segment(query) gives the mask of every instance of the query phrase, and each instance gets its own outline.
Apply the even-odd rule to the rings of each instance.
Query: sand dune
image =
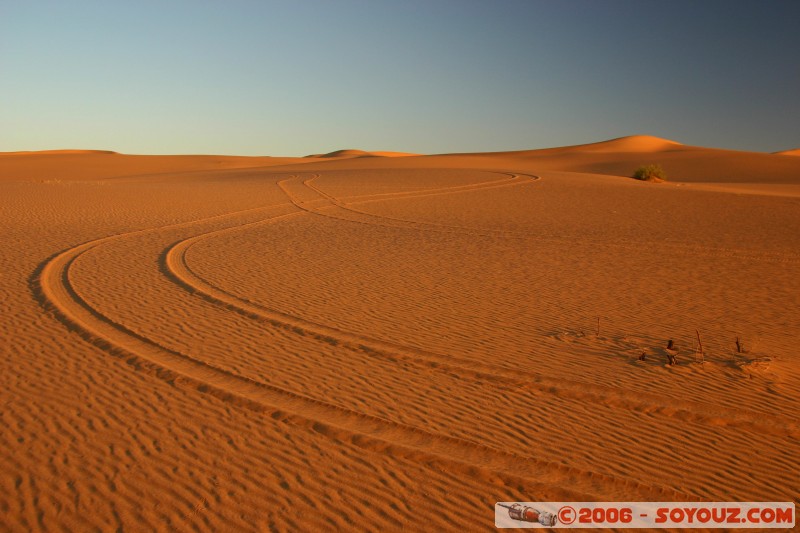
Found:
[[[736,185],[775,185],[791,186],[794,192],[800,181],[800,161],[793,158],[776,157],[772,154],[715,149],[684,145],[671,141],[649,136],[632,136],[596,143],[566,147],[509,152],[493,152],[482,154],[454,154],[437,156],[454,160],[468,160],[470,165],[483,167],[502,159],[513,165],[521,159],[538,169],[600,174],[629,177],[641,165],[657,163],[665,169],[669,182]],[[781,194],[779,188],[774,188],[776,194]],[[491,160],[482,163],[481,158]],[[747,186],[741,190],[746,193]]]
[[[658,152],[670,150],[677,150],[684,149],[680,143],[673,141],[653,136],[643,135],[633,135],[601,142],[571,147],[571,150],[602,153],[607,152]]]
[[[800,199],[787,194],[800,181],[795,158],[685,146],[655,137],[633,136],[589,145],[518,152],[407,157],[366,157],[358,150],[311,158],[249,158],[218,156],[133,156],[95,152],[0,155],[1,222],[0,271],[0,418],[0,530],[492,530],[494,501],[599,500],[792,501],[800,494],[796,465],[800,452],[800,362],[796,354],[800,324]],[[633,162],[659,162],[676,178],[663,184],[640,183],[625,176]],[[678,365],[667,365],[666,340],[678,344]],[[701,335],[705,354],[696,354],[696,331]]]
[[[311,158],[344,158],[367,157],[401,157],[414,156],[419,154],[406,153],[404,152],[378,151],[367,151],[351,149],[343,149],[323,154],[317,154],[305,156]]]
[[[303,158],[277,157],[255,157],[206,155],[196,156],[186,155],[164,156],[133,155],[119,154],[115,152],[87,150],[59,150],[55,151],[21,152],[0,152],[0,180],[51,180],[82,181],[103,180],[133,176],[141,177],[145,175],[174,175],[179,173],[212,171],[223,169],[275,166],[289,164],[302,164]]]
[[[648,164],[660,164],[667,174],[668,182],[658,186],[673,187],[677,184],[703,188],[716,185],[716,189],[744,193],[786,195],[795,196],[800,193],[800,160],[793,157],[777,157],[773,154],[727,150],[684,145],[677,142],[650,136],[637,135],[595,143],[563,147],[504,152],[458,153],[396,159],[390,164],[395,168],[418,168],[422,166],[429,168],[516,169],[520,164],[540,170],[564,171],[630,178],[637,167]],[[371,169],[375,163],[366,157],[335,158],[328,163],[319,162],[311,157],[309,171],[315,168],[327,168],[327,164],[345,165],[349,169]]]
[[[800,148],[798,149],[789,150],[776,152],[773,154],[777,155],[798,156],[800,156]]]
[[[61,150],[51,150],[29,151],[5,152],[0,152],[0,157],[9,156],[27,156],[50,155],[77,155],[100,154],[117,154],[117,152],[105,150],[91,150],[69,149],[65,149]]]

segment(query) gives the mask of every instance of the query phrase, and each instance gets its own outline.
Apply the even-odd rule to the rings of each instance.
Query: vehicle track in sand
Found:
[[[310,181],[316,178],[320,175],[316,173],[312,179],[304,180],[297,176],[282,180],[278,184],[294,205],[307,212],[349,222],[392,228],[403,228],[424,231],[434,231],[484,237],[505,236],[512,236],[509,232],[501,230],[471,228],[463,226],[444,225],[376,215],[356,210],[345,205],[337,199],[309,185]],[[373,202],[397,199],[408,199],[487,190],[531,183],[537,181],[540,177],[532,175],[497,172],[510,177],[503,179],[441,189],[427,189],[419,191],[408,191],[367,196],[366,202]]]
[[[390,193],[347,197],[347,199],[337,198],[327,193],[314,183],[322,174],[315,174],[309,178],[302,183],[342,210],[383,221],[390,227],[404,227],[429,231],[452,232],[478,236],[486,236],[562,244],[567,240],[573,245],[578,244],[585,246],[598,246],[597,240],[581,239],[574,236],[565,237],[536,235],[516,231],[485,229],[426,221],[420,221],[378,214],[359,209],[353,206],[389,200],[400,200],[406,198],[417,198],[439,194],[435,192],[428,194],[411,192],[394,194]],[[715,257],[731,257],[739,259],[783,263],[800,263],[800,254],[784,252],[776,252],[683,243],[678,244],[660,241],[656,243],[644,241],[605,241],[601,245],[633,251],[638,250],[643,246],[653,246],[663,251],[671,250],[677,253]],[[526,177],[536,180],[541,179],[537,175],[508,173],[511,177],[522,178]],[[332,214],[328,211],[318,213],[337,218],[347,219]],[[488,185],[482,189],[496,188],[503,185],[492,186]],[[312,204],[304,207],[314,208]]]
[[[103,244],[137,235],[198,226],[210,221],[230,219],[234,222],[245,213],[256,213],[276,206],[239,211],[189,222],[104,237],[67,249],[45,261],[31,278],[31,287],[38,301],[68,327],[105,352],[122,358],[133,367],[174,383],[211,395],[233,404],[258,411],[368,450],[417,461],[458,474],[498,479],[508,484],[526,484],[556,490],[574,499],[635,493],[648,498],[686,498],[687,494],[673,489],[639,482],[634,479],[595,472],[508,452],[463,438],[443,435],[332,404],[239,375],[164,346],[105,316],[92,306],[90,297],[76,289],[70,269],[80,256]],[[231,310],[285,329],[299,330],[320,340],[380,357],[401,358],[432,368],[442,368],[479,380],[508,378],[492,373],[498,369],[456,364],[448,357],[350,333],[241,300],[194,277],[186,262],[185,252],[197,241],[222,232],[242,230],[323,211],[326,216],[339,207],[324,198],[300,199],[289,197],[300,210],[199,234],[179,242],[165,250],[160,259],[160,267],[184,288]],[[520,385],[547,392],[557,390],[543,382],[529,383],[516,379]],[[589,401],[610,401],[604,396],[590,393],[577,397]],[[491,187],[474,185],[453,187],[456,193]],[[493,180],[491,188],[502,186],[498,181],[513,185],[524,181],[512,179]],[[658,412],[658,405],[639,404],[646,413]],[[419,195],[448,194],[446,188],[438,191],[420,191]],[[351,222],[376,225],[347,215]],[[679,416],[697,416],[687,410]],[[402,193],[403,197],[413,197],[413,193]],[[564,394],[577,394],[577,389]]]
[[[313,177],[302,181],[303,185],[307,187],[332,204],[341,209],[369,219],[380,220],[384,224],[374,223],[374,225],[385,225],[389,227],[400,227],[430,231],[435,231],[485,237],[500,237],[529,239],[533,236],[505,230],[487,228],[481,229],[472,227],[420,221],[374,214],[354,208],[352,204],[361,204],[401,199],[420,198],[445,194],[437,191],[419,192],[386,193],[356,197],[353,202],[346,202],[325,192],[312,183],[322,175],[316,173]],[[498,184],[488,183],[459,187],[451,192],[469,192],[479,190],[494,189],[510,185],[527,183],[540,180],[539,176],[527,174],[504,173],[511,177],[506,180],[501,180]],[[328,216],[334,216],[329,213],[324,213]],[[284,186],[284,192],[289,193]],[[290,198],[294,204],[295,200]]]
[[[516,369],[486,364],[371,337],[303,318],[266,305],[239,297],[215,285],[193,271],[187,261],[187,254],[194,245],[204,240],[228,233],[234,233],[261,225],[268,221],[259,221],[249,224],[222,229],[194,236],[174,244],[165,250],[160,260],[166,275],[191,292],[246,317],[339,347],[392,361],[401,361],[478,380],[487,380],[545,394],[554,394],[586,402],[620,408],[629,411],[719,427],[728,427],[785,437],[800,437],[800,428],[781,419],[761,413],[727,409],[719,406],[674,399],[667,405],[657,395],[638,392],[634,394],[621,393],[619,389],[562,377],[555,383],[545,375],[527,372],[522,379]],[[384,218],[364,212],[366,219],[356,220],[331,214],[332,204],[339,207],[333,198],[313,188],[322,198],[302,199],[291,194],[287,182],[301,183],[295,177],[278,182],[293,204],[307,212],[353,223],[391,227],[409,227],[369,222],[370,218]],[[440,191],[400,192],[404,198],[447,194]],[[502,186],[491,182],[456,188],[459,191],[477,190]],[[513,177],[504,181],[506,185],[523,183]],[[380,194],[381,199],[393,199],[392,194]],[[479,232],[467,232],[471,235],[487,235]]]
[[[84,254],[104,244],[138,235],[194,226],[269,208],[255,208],[188,222],[108,236],[80,244],[56,254],[41,264],[29,280],[35,299],[66,326],[88,342],[109,354],[122,359],[134,368],[174,384],[208,394],[235,405],[254,410],[370,451],[411,460],[460,475],[499,480],[508,485],[538,487],[574,498],[592,498],[599,494],[638,494],[648,497],[682,497],[686,495],[670,488],[651,486],[629,478],[621,478],[507,452],[465,439],[439,434],[352,410],[245,377],[196,359],[142,335],[104,315],[92,306],[89,296],[81,293],[75,286],[71,267]],[[306,214],[300,211],[273,216],[241,227],[288,219]]]

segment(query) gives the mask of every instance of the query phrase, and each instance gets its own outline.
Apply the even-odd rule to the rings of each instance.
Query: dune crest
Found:
[[[323,154],[314,154],[306,156],[308,158],[346,158],[369,157],[400,157],[415,156],[419,154],[401,152],[385,151],[366,151],[355,149],[342,149]]]
[[[648,135],[632,135],[595,143],[577,146],[575,148],[582,151],[603,152],[652,152],[665,151],[683,146],[682,144],[675,141]]]
[[[92,150],[70,149],[62,149],[60,150],[21,151],[0,152],[0,156],[21,156],[52,155],[84,155],[95,154],[118,155],[118,152],[106,150]]]
[[[390,151],[374,151],[369,153],[373,154],[371,155],[382,157],[409,157],[421,155],[414,153],[398,152]]]
[[[776,152],[772,153],[775,155],[798,156],[800,156],[800,148],[795,149]]]

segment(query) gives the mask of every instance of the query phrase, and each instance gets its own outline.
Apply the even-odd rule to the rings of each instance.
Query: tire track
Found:
[[[644,496],[683,498],[689,496],[675,489],[644,484],[629,478],[619,478],[503,451],[477,442],[430,432],[423,429],[352,410],[245,377],[196,359],[162,345],[105,316],[92,307],[88,298],[75,287],[70,269],[83,254],[111,241],[148,233],[188,227],[215,220],[276,207],[247,210],[190,222],[104,237],[67,249],[44,262],[31,278],[31,287],[38,301],[68,327],[77,332],[86,340],[110,354],[122,358],[131,366],[174,384],[212,395],[224,401],[257,411],[270,413],[273,417],[370,451],[419,462],[461,475],[494,478],[509,484],[524,482],[574,498],[589,498],[599,490],[605,495],[628,494],[632,490]],[[304,215],[302,211],[286,213],[212,232],[232,231]],[[168,255],[177,245],[165,253],[162,260],[165,268],[175,268],[175,262]],[[339,331],[334,329],[328,339],[339,343]],[[358,349],[367,351],[375,349],[360,343]],[[191,238],[205,238],[208,233]],[[284,322],[282,326],[298,327]],[[608,490],[612,485],[618,492]],[[483,380],[484,374],[476,373]]]
[[[392,227],[408,227],[430,231],[453,232],[467,235],[518,238],[530,239],[532,236],[498,229],[481,229],[464,226],[418,221],[375,214],[353,208],[352,203],[362,204],[390,200],[425,197],[446,194],[446,192],[432,191],[428,192],[422,191],[418,192],[414,191],[394,194],[390,193],[384,193],[379,195],[363,196],[356,197],[354,202],[346,202],[325,192],[312,183],[321,175],[316,173],[312,178],[305,180],[303,184],[333,204],[342,209],[363,216],[380,220],[387,220],[405,225]],[[505,187],[511,185],[529,183],[540,180],[540,176],[524,174],[508,174],[511,178],[494,182],[487,182],[460,187],[452,192],[468,192]]]
[[[535,175],[494,171],[493,173],[510,176],[508,178],[450,187],[426,189],[411,191],[393,192],[359,196],[355,198],[360,203],[366,203],[377,202],[392,199],[417,198],[430,196],[445,195],[462,192],[467,192],[504,187],[511,185],[529,183],[532,181],[537,181],[542,178]],[[315,175],[303,183],[322,195],[337,204],[338,200],[314,187],[309,186],[308,182],[320,177],[320,173]]]
[[[712,414],[708,414],[709,405],[685,401],[679,404],[675,401],[666,406],[655,395],[638,393],[639,399],[633,400],[617,393],[617,389],[575,380],[560,379],[556,385],[546,376],[528,373],[523,380],[516,370],[471,361],[347,331],[300,317],[235,295],[213,284],[193,271],[187,261],[187,253],[197,243],[216,236],[261,225],[269,221],[259,221],[250,224],[217,230],[179,241],[166,249],[160,259],[163,273],[188,291],[210,302],[249,318],[325,343],[393,362],[400,361],[441,372],[446,372],[480,381],[488,381],[503,385],[509,385],[536,393],[551,394],[593,404],[598,404],[630,411],[718,427],[727,427],[792,438],[800,437],[800,427],[764,414],[728,410],[714,406]]]
[[[30,284],[37,301],[60,321],[87,341],[109,354],[122,359],[132,367],[173,384],[208,394],[231,404],[269,414],[273,417],[370,451],[415,461],[462,476],[497,479],[509,485],[523,484],[574,498],[595,498],[596,490],[609,495],[609,487],[617,487],[611,494],[625,495],[633,491],[646,497],[688,497],[674,489],[650,486],[636,481],[578,469],[553,462],[517,455],[464,439],[432,433],[421,429],[348,409],[239,375],[166,347],[109,318],[96,310],[74,284],[71,267],[83,254],[112,241],[149,233],[187,227],[255,210],[247,210],[192,222],[119,234],[90,241],[57,253],[43,263],[31,277]],[[303,215],[302,211],[273,216],[244,226],[275,221]]]
[[[430,223],[377,215],[354,209],[310,184],[320,174],[315,174],[312,178],[301,182],[297,175],[278,183],[291,202],[299,208],[311,213],[349,222],[382,227],[410,229],[420,231],[434,231],[444,233],[453,233],[483,237],[494,237],[499,236],[516,237],[505,230],[479,229],[460,226]],[[366,203],[397,199],[417,198],[456,193],[486,190],[530,183],[542,179],[538,176],[518,174],[500,173],[509,175],[509,178],[460,186],[428,190],[393,193],[383,193],[363,202]],[[309,200],[302,200],[299,195],[312,191],[316,198]],[[348,216],[335,215],[332,211],[337,209],[345,212]],[[364,217],[381,222],[368,222],[363,220]],[[352,214],[356,215],[356,219],[352,219]]]
[[[443,193],[432,192],[428,194],[415,191],[399,193],[383,193],[379,195],[354,196],[350,201],[344,201],[325,192],[313,183],[321,174],[316,174],[302,183],[341,209],[378,220],[386,220],[402,224],[390,227],[407,227],[420,230],[463,233],[467,235],[500,237],[538,242],[548,242],[561,245],[568,241],[570,245],[579,244],[592,247],[599,245],[596,240],[568,237],[534,235],[512,231],[487,229],[479,230],[465,226],[419,221],[376,214],[354,208],[354,204],[364,204],[387,200],[432,196]],[[648,242],[608,241],[601,244],[605,246],[619,248],[625,250],[639,249],[643,246],[657,246],[659,250],[672,250],[676,253],[691,255],[705,255],[713,257],[729,257],[745,260],[754,260],[781,263],[800,263],[800,256],[791,253],[758,251],[744,249],[713,247],[690,244],[676,244],[665,242],[652,243]],[[481,187],[474,187],[475,190],[503,187],[500,183],[493,185],[489,182],[483,182]],[[535,180],[542,179],[538,176],[523,174],[508,174],[516,177],[527,176]],[[334,216],[329,213],[317,213],[334,218],[347,219]],[[472,190],[463,185],[465,192]],[[499,180],[510,182],[511,180]]]
[[[785,420],[760,413],[732,410],[714,406],[711,414],[705,414],[710,406],[697,402],[684,401],[678,406],[674,403],[667,408],[656,395],[637,393],[638,398],[646,398],[649,403],[629,399],[614,393],[615,389],[570,379],[573,387],[560,387],[545,383],[545,376],[531,376],[535,381],[521,380],[510,369],[501,379],[525,388],[542,392],[556,392],[581,401],[600,402],[608,405],[637,411],[664,415],[669,417],[717,426],[734,427],[744,430],[753,429],[764,433],[795,438],[800,436],[800,424],[787,424]],[[470,228],[409,220],[383,216],[356,210],[311,184],[321,174],[316,174],[302,183],[336,206],[356,214],[379,220],[385,219],[413,225],[410,229],[423,230],[433,226],[433,231],[446,231],[454,229]],[[434,365],[446,366],[454,363],[450,357],[392,343],[386,343],[389,350],[398,350],[433,360]],[[517,174],[508,174],[512,178],[458,187],[459,190],[494,188],[520,182]],[[325,210],[331,206],[324,206],[315,210],[300,205],[284,185],[289,179],[279,183],[292,202],[310,212],[332,218],[365,224],[371,223],[334,216]],[[492,233],[470,231],[463,234],[481,236],[501,236],[540,240],[549,239],[500,231]],[[414,197],[446,194],[446,191],[434,190],[430,191],[416,191],[397,193],[403,197]],[[478,369],[482,380],[494,374],[497,380],[497,367],[484,366]],[[472,365],[474,370],[474,363],[463,361],[455,361],[456,367],[447,367],[452,370]],[[392,200],[396,198],[391,193],[382,193],[379,200]],[[377,223],[373,225],[388,227],[409,227]],[[361,341],[369,343],[376,340],[361,336]],[[738,255],[736,250],[723,249],[731,255]],[[540,177],[532,175],[524,175],[537,181]],[[615,246],[626,248],[631,246],[616,243]],[[315,327],[319,324],[308,322],[307,326]],[[771,259],[775,258],[758,255],[760,259]],[[319,200],[315,198],[314,203],[319,205]]]

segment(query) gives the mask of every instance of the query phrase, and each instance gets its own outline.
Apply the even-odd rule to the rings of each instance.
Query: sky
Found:
[[[346,148],[433,153],[517,150],[594,142],[632,134],[650,134],[691,145],[766,152],[800,148],[800,0],[673,0],[296,0],[202,0],[72,1],[0,0],[0,151],[55,149],[102,149],[130,153],[197,153],[298,156]]]

